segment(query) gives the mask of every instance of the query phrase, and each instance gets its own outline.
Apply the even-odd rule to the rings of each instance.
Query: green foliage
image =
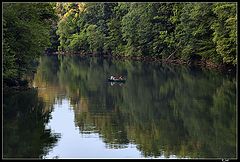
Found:
[[[210,60],[219,64],[224,63],[236,65],[236,3],[124,3],[57,3],[57,7],[60,17],[58,32],[61,44],[58,49],[65,50],[82,50],[86,52],[95,52],[111,54],[130,55],[149,55],[162,57],[163,59],[171,57],[187,60],[193,60],[196,58],[204,60]],[[84,30],[84,35],[80,34]]]
[[[151,38],[152,27],[150,22],[151,20],[151,8],[148,4],[144,4],[132,3],[127,14],[123,17],[122,22],[122,29],[123,37],[127,42],[127,47],[131,48],[133,50],[127,51],[131,55],[137,55],[148,54],[147,44]]]
[[[127,55],[145,55],[158,56],[162,58],[178,58],[188,60],[192,60],[196,58],[204,60],[210,60],[219,64],[225,64],[236,65],[237,61],[236,52],[236,23],[237,19],[236,12],[236,3],[132,3],[31,3],[3,3],[3,78],[10,78],[22,77],[28,71],[33,69],[32,65],[38,58],[38,56],[51,44],[53,45],[47,50],[52,51],[57,49],[61,51],[75,51]],[[54,23],[55,18],[58,14],[58,24]],[[56,39],[59,39],[59,45]],[[54,35],[55,31],[58,36]]]
[[[181,49],[181,57],[188,59],[191,59],[194,55],[198,55],[206,59],[217,59],[216,57],[216,53],[215,49],[214,42],[211,41],[213,31],[210,28],[211,25],[214,17],[212,11],[211,12],[212,4],[210,3],[189,3],[179,7],[183,7],[175,13],[175,18],[172,18],[172,21],[175,21],[176,25],[176,39]]]
[[[219,3],[215,4],[214,5],[212,9],[217,18],[213,21],[215,22],[211,26],[214,31],[213,36],[213,41],[216,45],[216,49],[217,53],[221,56],[223,62],[226,63],[235,65],[237,64],[236,51],[237,41],[236,43],[237,29],[237,24],[236,26],[237,20],[236,3]]]
[[[37,60],[39,55],[43,53],[45,48],[50,45],[50,36],[49,32],[52,21],[55,17],[54,16],[54,11],[51,4],[47,3],[4,3],[3,6],[3,52],[4,50],[3,59],[3,78],[21,78],[27,71],[32,70],[32,63]]]
[[[60,45],[58,48],[60,50],[64,50],[62,49],[68,50],[72,47],[70,46],[69,48],[70,42],[69,37],[72,37],[72,33],[73,35],[77,30],[77,24],[78,12],[78,8],[75,8],[77,7],[70,4],[72,3],[64,3],[63,7],[64,7],[65,10],[69,10],[69,12],[67,12],[61,17],[59,19],[57,33],[59,35]],[[60,11],[61,14],[64,11]]]
[[[8,44],[4,38],[3,40],[3,59],[4,57],[3,62],[3,78],[17,77],[16,60],[15,56],[14,52],[13,52]]]
[[[69,45],[69,49],[73,51],[88,51],[89,47],[88,40],[87,40],[88,38],[85,31],[82,32],[78,34],[73,34],[70,39],[71,41]]]
[[[103,32],[98,28],[97,27],[96,25],[89,25],[87,28],[87,39],[90,46],[91,53],[92,52],[100,52],[100,54],[103,50],[104,40],[105,37]]]

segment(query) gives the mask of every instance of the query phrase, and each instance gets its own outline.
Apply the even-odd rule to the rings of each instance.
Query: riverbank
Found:
[[[47,53],[47,55],[75,55],[83,57],[101,57],[107,59],[117,60],[124,61],[129,60],[133,61],[137,61],[153,63],[155,62],[164,64],[177,65],[186,65],[190,67],[197,67],[203,69],[216,70],[225,73],[229,73],[236,74],[236,67],[230,65],[222,64],[217,64],[209,60],[197,59],[199,60],[191,60],[187,61],[182,59],[177,58],[173,59],[169,58],[163,59],[161,57],[157,56],[133,56],[125,55],[127,56],[119,55],[110,55],[95,53],[90,53],[72,52],[54,52],[50,53]]]

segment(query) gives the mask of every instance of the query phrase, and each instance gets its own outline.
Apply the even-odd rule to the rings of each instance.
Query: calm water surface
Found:
[[[42,56],[32,83],[33,89],[22,91],[5,90],[3,98],[3,158],[10,158],[195,158],[236,158],[237,144],[236,120],[237,116],[236,109],[236,77],[205,70],[192,69],[182,66],[168,66],[155,63],[144,63],[127,61],[105,60],[97,58],[84,58],[76,56]],[[106,81],[110,75],[124,75],[128,80],[125,84],[111,84]]]

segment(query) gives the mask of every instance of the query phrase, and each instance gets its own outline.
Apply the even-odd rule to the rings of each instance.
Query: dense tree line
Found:
[[[43,53],[46,48],[51,45],[50,42],[50,30],[53,23],[57,18],[53,8],[54,4],[48,3],[3,3],[3,78],[21,78],[25,74],[30,71],[34,71],[34,65],[36,64],[41,53]]]
[[[46,49],[51,52],[55,50],[64,51],[76,51],[86,53],[96,53],[112,55],[131,56],[153,56],[162,59],[181,59],[187,61],[197,59],[203,62],[209,61],[219,65],[226,64],[235,66],[237,62],[236,55],[236,24],[237,18],[236,7],[236,3],[126,3],[121,2],[117,3],[3,3],[3,78],[20,78],[28,72],[33,70],[33,64]]]
[[[57,33],[59,36],[60,46],[58,47],[60,51],[74,51],[103,53],[116,55],[145,56],[156,56],[163,59],[172,59],[176,58],[190,61],[197,58],[198,60],[207,61],[218,64],[223,64],[236,65],[236,22],[237,18],[236,7],[236,3],[57,3],[56,8],[59,18]]]

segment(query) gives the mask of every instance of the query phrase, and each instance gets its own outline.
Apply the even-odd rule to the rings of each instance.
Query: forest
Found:
[[[3,3],[3,80],[21,78],[29,72],[35,72],[39,57],[46,52],[66,52],[93,53],[109,55],[113,57],[117,55],[124,56],[147,56],[167,60],[179,59],[189,63],[196,60],[204,64],[210,63],[219,66],[228,66],[236,68],[237,62],[237,13],[236,11],[237,3],[129,3],[125,2],[107,3],[59,3],[50,2],[52,3]]]
[[[198,2],[178,3],[170,2],[166,3],[112,2],[75,2],[13,3],[5,2],[2,8],[3,27],[2,48],[2,72],[4,88],[3,101],[3,157],[8,158],[32,158],[36,159],[55,158],[82,158],[87,155],[94,159],[98,156],[114,156],[126,157],[124,150],[132,157],[157,158],[219,158],[219,160],[237,157],[237,121],[237,82],[236,78],[237,58],[237,3],[227,2],[196,3]],[[113,76],[124,76],[126,83],[111,82],[107,79]],[[87,135],[94,134],[93,138]],[[136,154],[130,150],[136,150]]]

